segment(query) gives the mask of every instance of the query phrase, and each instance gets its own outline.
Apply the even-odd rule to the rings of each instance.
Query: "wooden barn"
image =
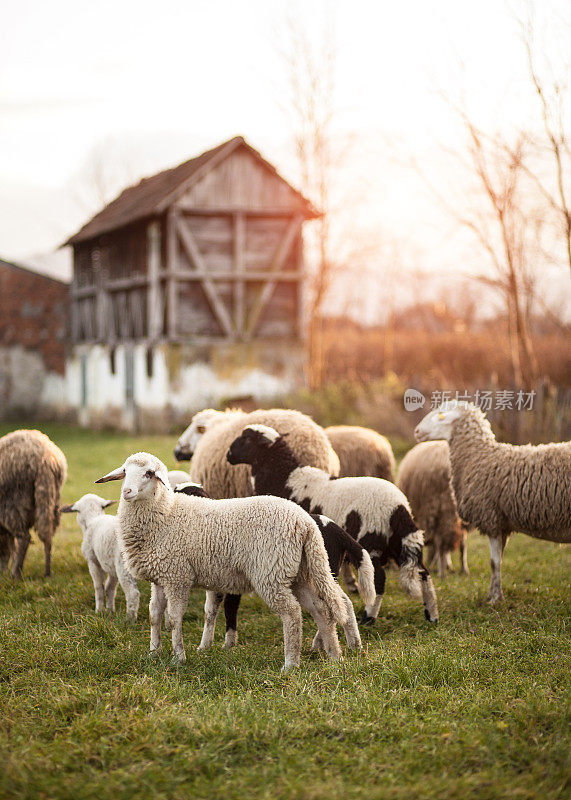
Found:
[[[302,222],[318,215],[309,202],[285,181],[268,162],[240,136],[178,166],[141,181],[127,189],[68,240],[74,251],[74,272],[71,290],[71,356],[67,367],[70,399],[85,424],[104,420],[131,427],[156,427],[173,418],[206,406],[247,396],[261,402],[298,385],[303,371],[303,350],[301,338],[301,299],[303,276]]]

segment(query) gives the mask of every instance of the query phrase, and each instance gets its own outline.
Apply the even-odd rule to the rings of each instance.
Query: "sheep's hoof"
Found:
[[[160,649],[151,649],[148,655],[149,660],[155,660],[159,658],[160,654]]]
[[[236,646],[238,639],[238,635],[236,630],[229,629],[226,633],[224,645],[224,649],[230,649]]]
[[[434,618],[431,618],[430,612],[425,607],[424,611],[425,619],[430,622],[434,624],[438,624],[438,617]]]
[[[284,664],[281,669],[281,674],[285,674],[299,667],[299,665],[295,664]]]
[[[360,622],[362,625],[366,625],[371,626],[375,624],[375,618],[368,615],[366,611],[363,611]]]
[[[500,595],[488,595],[486,598],[486,602],[491,605],[493,606],[503,601],[504,599],[503,594],[498,594]]]
[[[197,652],[204,652],[211,648],[211,644],[200,644],[197,648]]]
[[[174,666],[179,666],[185,663],[186,659],[186,657],[184,653],[180,656],[173,651],[171,655],[171,664]]]

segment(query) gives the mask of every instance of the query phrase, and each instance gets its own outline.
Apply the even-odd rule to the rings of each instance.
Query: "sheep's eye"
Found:
[[[146,474],[145,472],[145,477],[150,478],[155,477],[155,473],[151,470],[147,470]]]
[[[440,413],[439,412],[438,417],[440,420],[444,419],[444,413]]]
[[[201,425],[202,426],[197,426],[197,432],[200,434],[204,434],[205,432],[205,427]]]

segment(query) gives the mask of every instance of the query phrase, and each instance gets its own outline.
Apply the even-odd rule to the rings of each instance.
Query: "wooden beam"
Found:
[[[291,207],[270,207],[258,208],[241,205],[239,206],[223,206],[217,207],[211,206],[207,207],[201,206],[196,206],[186,201],[181,200],[176,203],[174,207],[184,215],[197,216],[228,216],[232,217],[238,214],[242,214],[247,218],[286,217],[291,218],[298,210]],[[298,211],[305,217],[304,211]],[[313,218],[312,214],[309,218]]]
[[[289,255],[293,243],[301,227],[304,218],[300,215],[296,215],[289,224],[284,235],[277,248],[268,270],[272,274],[272,279],[267,281],[259,293],[258,297],[254,303],[251,310],[246,327],[246,337],[250,338],[253,336],[261,315],[266,305],[269,301],[275,289],[278,278],[276,274],[281,270]]]
[[[243,275],[245,267],[245,239],[246,225],[245,218],[243,213],[236,213],[233,218],[233,255],[235,276],[236,280],[234,286],[234,323],[236,332],[238,337],[242,337],[244,333],[245,307],[245,284],[243,279]]]
[[[147,304],[147,336],[152,341],[158,339],[162,332],[162,320],[160,294],[160,282],[159,275],[161,268],[161,245],[160,224],[157,220],[148,224],[147,233],[147,263],[148,281]]]
[[[167,303],[167,311],[168,315],[167,324],[167,334],[170,339],[176,337],[177,331],[177,296],[178,288],[175,274],[177,269],[178,253],[177,225],[178,219],[178,215],[175,209],[169,209],[166,218],[166,266],[169,276],[166,283]]]
[[[201,280],[202,287],[214,313],[225,334],[230,337],[234,337],[234,328],[229,314],[224,304],[220,298],[213,282],[209,277],[203,277]],[[195,269],[204,275],[208,275],[208,270],[193,236],[191,232],[185,224],[184,220],[178,219],[176,230],[181,244],[190,262],[194,265]]]
[[[172,273],[178,282],[187,282],[207,280],[214,281],[232,281],[236,279],[236,272],[232,271],[206,271],[208,272],[185,270],[178,270],[173,273],[162,271],[158,274],[160,279],[169,277]],[[246,282],[251,280],[257,282],[266,280],[270,278],[281,281],[300,281],[303,275],[299,272],[294,270],[285,270],[277,272],[270,272],[267,270],[261,270],[251,271],[249,270],[242,273],[242,280]]]

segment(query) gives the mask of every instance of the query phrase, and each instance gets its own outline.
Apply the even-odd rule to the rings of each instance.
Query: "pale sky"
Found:
[[[395,234],[421,262],[450,269],[462,254],[462,244],[451,242],[453,226],[436,209],[416,176],[400,162],[410,156],[437,165],[439,144],[455,146],[459,133],[438,92],[463,98],[481,128],[507,130],[539,122],[526,74],[524,54],[509,6],[501,0],[445,0],[302,2],[243,0],[178,1],[106,0],[79,3],[75,0],[4,0],[0,61],[0,257],[21,259],[53,249],[92,215],[78,199],[80,178],[94,148],[105,147],[116,163],[119,184],[172,165],[241,133],[288,177],[296,180],[290,121],[283,106],[287,79],[279,49],[287,12],[301,16],[309,35],[319,41],[327,8],[332,20],[337,49],[336,126],[339,136],[354,135],[357,145],[346,166],[349,182],[367,182],[361,222]],[[567,0],[545,0],[537,7],[545,20],[571,18]],[[568,27],[556,42],[562,53],[571,52]]]

